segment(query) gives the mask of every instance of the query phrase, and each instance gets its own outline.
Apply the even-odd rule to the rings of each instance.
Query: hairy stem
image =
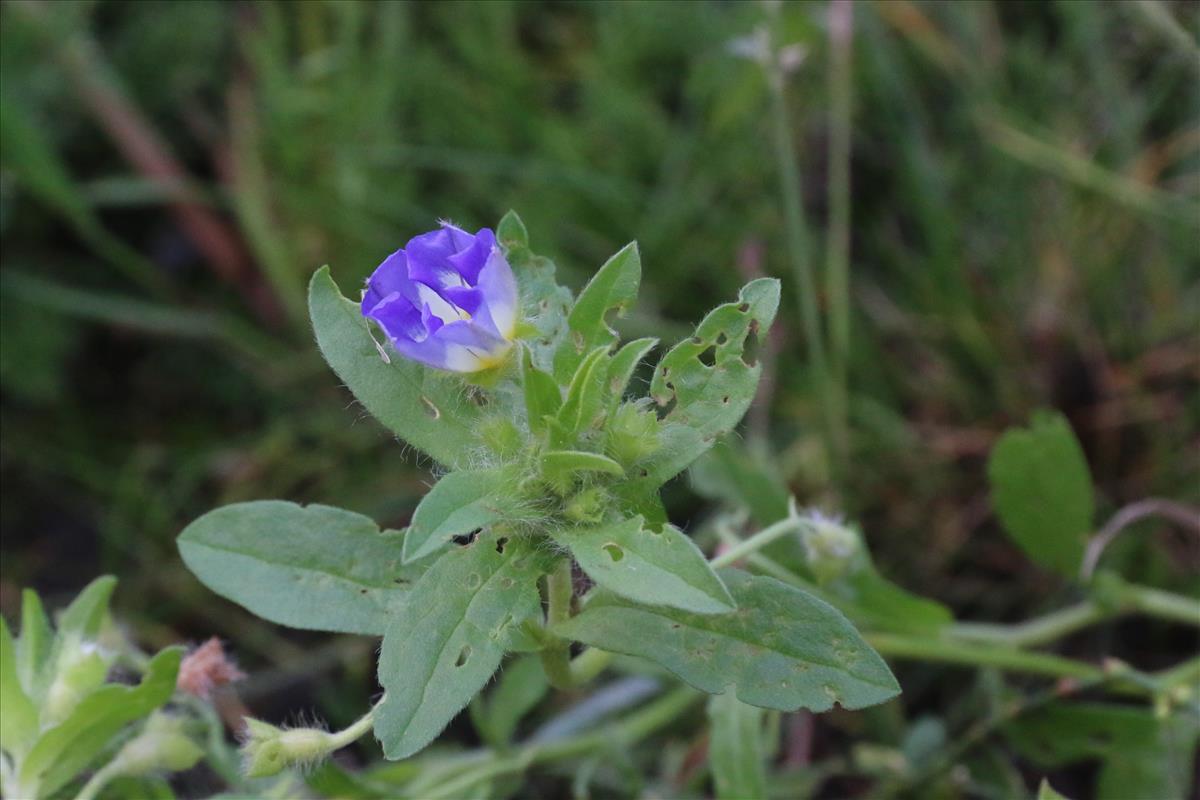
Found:
[[[570,659],[569,642],[553,635],[552,630],[559,623],[569,619],[573,590],[570,559],[562,558],[545,580],[547,604],[546,627],[551,639],[541,653],[542,664],[551,685],[560,690],[571,689],[578,685],[572,675]]]

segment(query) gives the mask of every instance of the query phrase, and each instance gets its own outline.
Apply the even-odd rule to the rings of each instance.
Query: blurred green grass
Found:
[[[757,5],[722,3],[250,3],[16,2],[0,4],[0,393],[3,559],[0,606],[11,611],[18,586],[68,592],[103,570],[120,574],[125,616],[151,642],[215,633],[234,640],[249,661],[276,665],[302,655],[280,635],[205,592],[181,570],[172,540],[184,523],[216,504],[265,496],[337,503],[397,526],[407,519],[428,473],[350,401],[318,357],[305,319],[303,290],[311,271],[326,262],[349,294],[384,256],[443,216],[471,227],[494,224],[508,207],[521,211],[536,249],[558,261],[561,278],[576,288],[612,252],[636,237],[646,266],[642,310],[625,324],[631,333],[675,336],[759,270],[791,281],[763,74],[727,47],[763,17]],[[1109,509],[1146,496],[1200,499],[1200,247],[1200,139],[1195,4],[1062,3],[857,3],[853,68],[849,467],[830,493],[813,376],[804,360],[798,311],[783,311],[772,391],[762,397],[746,441],[766,449],[801,502],[833,502],[861,520],[883,571],[968,613],[1013,619],[1055,591],[1053,579],[1031,571],[997,530],[986,499],[982,460],[1000,430],[1044,405],[1064,410],[1081,436]],[[780,38],[804,43],[809,55],[787,88],[811,229],[827,224],[828,60],[823,4],[785,4]],[[1196,549],[1165,535],[1123,541],[1113,555],[1138,580],[1185,586]],[[682,483],[668,497],[680,522],[701,517],[704,508]]]

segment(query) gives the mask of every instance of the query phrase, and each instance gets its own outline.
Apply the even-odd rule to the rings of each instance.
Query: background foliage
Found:
[[[758,5],[715,3],[32,3],[0,4],[0,344],[3,612],[12,619],[22,585],[65,598],[103,571],[122,576],[115,611],[148,648],[219,634],[251,673],[241,697],[262,718],[305,704],[337,726],[351,722],[374,687],[370,641],[295,633],[263,623],[203,589],[182,567],[172,541],[184,524],[216,504],[270,497],[343,505],[394,529],[405,525],[430,476],[356,407],[318,357],[304,311],[304,288],[315,267],[328,262],[348,295],[386,254],[442,216],[474,229],[517,207],[539,251],[556,259],[562,280],[575,288],[627,240],[637,238],[643,259],[643,297],[622,333],[672,339],[755,275],[780,275],[787,283],[762,391],[729,458],[744,475],[755,464],[801,499],[859,519],[879,572],[975,620],[1014,621],[1060,605],[1075,591],[1051,568],[1034,567],[1002,532],[988,496],[986,455],[1004,430],[1045,406],[1061,410],[1080,441],[1095,484],[1095,524],[1141,497],[1200,500],[1200,292],[1196,8],[1187,4],[870,2],[854,5],[851,270],[847,450],[832,460],[822,444],[818,378],[807,361],[787,249],[767,83],[757,65],[729,54],[728,42],[763,20]],[[808,751],[781,753],[782,763],[838,760],[871,745],[901,753],[908,770],[839,777],[822,789],[833,796],[865,792],[874,779],[927,787],[927,771],[997,694],[995,674],[902,664],[903,700],[877,712],[805,720]],[[808,49],[786,90],[814,255],[829,217],[830,67],[825,4],[785,4],[775,33]],[[1193,594],[1199,589],[1197,544],[1149,522],[1114,544],[1104,561],[1128,579]],[[1061,651],[1085,659],[1109,653],[1146,670],[1169,666],[1197,649],[1190,629],[1128,620],[1068,638]],[[666,787],[688,787],[690,734],[686,725],[638,767]],[[1055,787],[1076,797],[1107,777],[1042,751],[1018,760],[1025,777],[1065,768]],[[668,486],[668,509],[678,525],[699,530],[715,505],[685,479]],[[463,721],[449,735],[470,743],[476,733]]]

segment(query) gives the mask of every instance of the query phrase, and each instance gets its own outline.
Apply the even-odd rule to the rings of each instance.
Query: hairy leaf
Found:
[[[541,456],[541,467],[544,475],[552,481],[559,480],[577,472],[599,472],[619,476],[624,474],[624,469],[615,461],[601,454],[582,451],[549,451]]]
[[[651,384],[651,395],[667,412],[661,422],[661,448],[648,458],[644,468],[646,482],[658,486],[675,476],[709,448],[719,436],[732,430],[745,414],[756,392],[761,367],[748,347],[749,339],[760,340],[765,337],[777,310],[780,290],[778,280],[765,278],[750,282],[741,291],[738,302],[721,305],[708,314],[698,327],[694,336],[674,346],[657,365]]]
[[[1006,530],[1029,557],[1039,564],[1073,577],[1079,567],[1087,537],[1092,528],[1094,512],[1092,479],[1082,450],[1066,419],[1057,414],[1042,413],[1035,416],[1030,429],[1012,429],[1005,433],[992,450],[988,464],[988,472],[994,506]]]
[[[379,661],[379,680],[387,695],[375,715],[374,730],[389,760],[410,756],[430,743],[492,676],[522,623],[541,614],[541,601],[536,582],[545,569],[544,558],[522,539],[505,540],[489,534],[479,536],[472,544],[447,550],[414,586],[387,628]]]
[[[556,540],[567,546],[582,569],[599,585],[628,599],[644,604],[668,606],[701,614],[718,614],[734,610],[735,604],[727,589],[691,539],[670,525],[658,531],[647,529],[641,516],[621,522],[589,528],[564,529],[553,533]]]
[[[554,354],[566,337],[568,316],[572,302],[571,292],[555,282],[555,265],[550,259],[535,255],[528,246],[528,234],[523,223],[515,212],[509,211],[501,221],[497,229],[497,236],[505,251],[518,283],[522,309],[522,317],[529,325],[531,334],[522,337],[524,346],[528,349],[532,362],[541,372],[552,373]]]
[[[470,456],[480,445],[475,431],[482,411],[468,400],[461,379],[401,357],[387,345],[378,344],[361,313],[359,305],[343,297],[325,266],[313,275],[309,290],[309,309],[318,344],[324,358],[364,407],[383,424],[407,442],[442,464],[458,468],[467,466]]]
[[[22,754],[38,732],[38,712],[22,684],[18,671],[16,645],[6,621],[0,616],[0,710],[0,748],[11,753]]]
[[[731,691],[710,697],[707,707],[710,724],[709,756],[718,800],[748,800],[767,797],[765,763],[766,757],[763,739],[763,709],[740,702]]]
[[[380,530],[374,522],[363,515],[323,505],[302,506],[282,501],[254,501],[217,508],[190,524],[177,539],[181,555],[190,570],[211,590],[241,605],[266,620],[296,628],[382,636],[388,616],[405,594],[407,585],[418,578],[427,564],[402,565],[403,533]]]
[[[603,347],[606,353],[618,339],[617,333],[609,327],[605,318],[612,311],[621,312],[636,300],[641,276],[640,256],[636,242],[632,242],[613,255],[594,275],[577,299],[568,317],[569,335],[555,355],[554,374],[559,383],[565,382],[575,371],[586,355],[598,347]]]
[[[17,644],[17,669],[23,685],[30,690],[42,680],[42,673],[52,653],[55,635],[38,594],[31,589],[25,589],[22,594],[22,620],[20,634]]]
[[[556,415],[562,404],[562,394],[557,384],[551,376],[533,366],[531,354],[527,348],[522,355],[522,379],[529,430],[534,433],[542,433],[547,427],[547,418]]]
[[[465,470],[449,473],[439,480],[419,503],[404,540],[403,557],[405,563],[410,563],[433,553],[445,546],[453,537],[467,534],[504,518],[513,508],[512,489],[515,477],[512,469],[498,468],[489,470]]]
[[[110,684],[93,692],[80,702],[66,720],[41,735],[22,764],[19,779],[21,786],[38,786],[38,796],[50,796],[92,762],[111,743],[114,736],[128,723],[146,716],[167,702],[173,694],[183,648],[167,648],[150,660],[141,682],[135,686]]]
[[[886,664],[838,610],[800,590],[769,578],[727,569],[720,572],[738,607],[736,612],[703,616],[674,609],[642,607],[607,592],[598,594],[580,614],[556,627],[556,633],[603,649],[656,661],[696,688],[717,695],[732,686],[739,700],[754,705],[788,711],[804,708],[820,713],[838,703],[851,710],[880,703],[898,694],[899,687]]]
[[[84,588],[58,618],[58,629],[60,634],[77,633],[86,638],[94,637],[100,630],[108,614],[108,603],[118,581],[112,576],[102,576],[95,579]]]
[[[604,408],[605,384],[609,360],[606,347],[599,347],[592,351],[579,365],[569,385],[564,402],[557,415],[556,434],[552,441],[558,448],[573,444],[580,434],[594,423]]]

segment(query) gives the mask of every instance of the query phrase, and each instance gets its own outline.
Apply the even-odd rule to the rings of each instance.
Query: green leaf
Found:
[[[482,411],[469,401],[461,379],[451,374],[430,368],[404,358],[386,345],[378,345],[361,313],[359,304],[344,298],[332,279],[327,266],[313,274],[309,290],[309,309],[319,348],[326,361],[368,411],[393,432],[443,465],[455,468],[467,466],[471,455],[479,446],[476,430]]]
[[[23,754],[38,732],[38,711],[23,687],[18,672],[17,649],[7,622],[0,616],[0,710],[0,749],[18,755]]]
[[[584,471],[597,472],[619,476],[624,475],[624,470],[619,463],[601,454],[582,451],[549,451],[541,456],[540,462],[543,475],[552,482],[567,478],[577,472]]]
[[[22,621],[20,635],[17,645],[17,670],[23,685],[32,691],[35,685],[41,682],[44,670],[51,655],[54,643],[54,633],[39,596],[31,589],[24,589],[22,596]]]
[[[657,531],[646,528],[644,519],[640,516],[622,522],[590,528],[578,528],[555,531],[553,537],[569,549],[580,566],[598,585],[638,603],[667,606],[703,614],[718,614],[735,609],[733,598],[693,541],[678,530],[668,525]]]
[[[510,211],[501,221],[497,234],[518,283],[524,324],[533,333],[520,335],[531,356],[532,362],[540,371],[551,373],[555,353],[566,336],[568,315],[571,304],[571,292],[555,283],[555,264],[549,259],[533,254],[527,245],[528,236],[524,225],[515,213]]]
[[[502,218],[496,227],[496,236],[501,245],[506,248],[528,247],[528,232],[523,222],[515,211],[510,210]]]
[[[514,472],[509,467],[475,471],[465,470],[448,473],[438,481],[419,503],[405,537],[403,551],[403,562],[409,563],[434,553],[450,542],[453,537],[467,534],[505,518],[507,508],[510,512],[514,506]]]
[[[296,628],[382,636],[390,613],[404,596],[407,584],[418,579],[426,564],[401,565],[403,533],[380,530],[372,520],[357,513],[321,505],[302,506],[282,501],[254,501],[217,508],[188,525],[177,542],[184,562],[207,587],[269,621]]]
[[[717,695],[732,685],[739,700],[754,705],[788,711],[804,708],[817,712],[828,710],[836,702],[851,710],[884,702],[899,693],[899,687],[887,666],[840,612],[813,596],[775,580],[728,569],[719,573],[737,604],[737,612],[705,616],[667,608],[651,608],[633,604],[607,592],[598,594],[578,615],[555,627],[558,634],[606,650],[654,660],[696,688]]]
[[[1057,791],[1052,787],[1047,779],[1044,777],[1040,784],[1037,796],[1037,800],[1068,800],[1068,798]]]
[[[473,722],[483,738],[491,747],[502,748],[510,743],[520,720],[537,706],[548,690],[549,685],[539,658],[535,656],[524,656],[515,659],[505,666],[495,687],[485,696],[478,696],[470,707]]]
[[[1087,538],[1092,529],[1094,510],[1093,486],[1085,456],[1067,421],[1060,414],[1040,413],[1035,416],[1029,429],[1009,429],[992,449],[988,464],[993,503],[1006,530],[1027,555],[1038,564],[1073,577],[1078,571]]]
[[[567,391],[565,400],[557,415],[557,434],[552,441],[556,447],[566,446],[576,441],[578,435],[593,425],[604,408],[605,388],[608,359],[607,346],[602,346],[589,353],[576,370]]]
[[[146,716],[166,703],[174,692],[177,674],[182,656],[182,648],[167,648],[150,660],[140,685],[132,686],[110,684],[89,694],[63,722],[42,734],[20,767],[19,782],[24,787],[37,786],[39,797],[51,795],[89,765],[112,741],[114,736],[128,723]]]
[[[379,680],[387,695],[375,714],[374,729],[388,759],[400,759],[415,753],[432,741],[494,673],[519,625],[541,614],[541,601],[536,582],[545,569],[544,558],[523,540],[501,538],[488,534],[479,536],[472,544],[447,550],[419,580],[394,615],[385,635],[379,662]]]
[[[779,302],[779,280],[765,278],[752,281],[741,290],[738,302],[720,306],[708,314],[698,327],[694,336],[676,345],[660,361],[652,378],[650,394],[659,405],[668,409],[660,431],[661,448],[644,463],[645,480],[654,486],[660,485],[676,475],[707,450],[719,436],[732,430],[742,418],[754,397],[762,367],[748,350],[748,339],[764,339],[774,318]]]
[[[622,399],[635,368],[658,343],[657,338],[643,338],[626,343],[612,356],[608,366],[608,410],[610,415],[614,414]]]
[[[750,800],[767,797],[765,764],[766,758],[763,740],[763,712],[760,708],[743,703],[730,692],[710,697],[707,707],[710,724],[709,756],[718,800]]]
[[[608,313],[615,310],[620,313],[636,299],[641,277],[640,256],[636,242],[631,242],[615,254],[600,268],[580,294],[568,317],[569,335],[555,355],[554,374],[558,382],[564,382],[574,373],[586,354],[601,346],[607,352],[618,339],[616,332],[609,327],[605,318]]]
[[[905,633],[931,634],[953,622],[953,614],[946,606],[911,592],[883,577],[870,561],[869,555],[864,551],[866,563],[853,573],[836,580],[824,588],[839,599],[839,607],[859,624],[873,629]]]
[[[541,433],[547,428],[546,418],[555,416],[563,404],[560,388],[551,376],[533,366],[531,353],[526,348],[522,357],[522,378],[529,430],[534,433]]]
[[[118,580],[112,576],[102,576],[95,579],[85,587],[62,613],[58,620],[59,634],[78,633],[85,638],[93,638],[98,634],[108,613],[108,604]]]

